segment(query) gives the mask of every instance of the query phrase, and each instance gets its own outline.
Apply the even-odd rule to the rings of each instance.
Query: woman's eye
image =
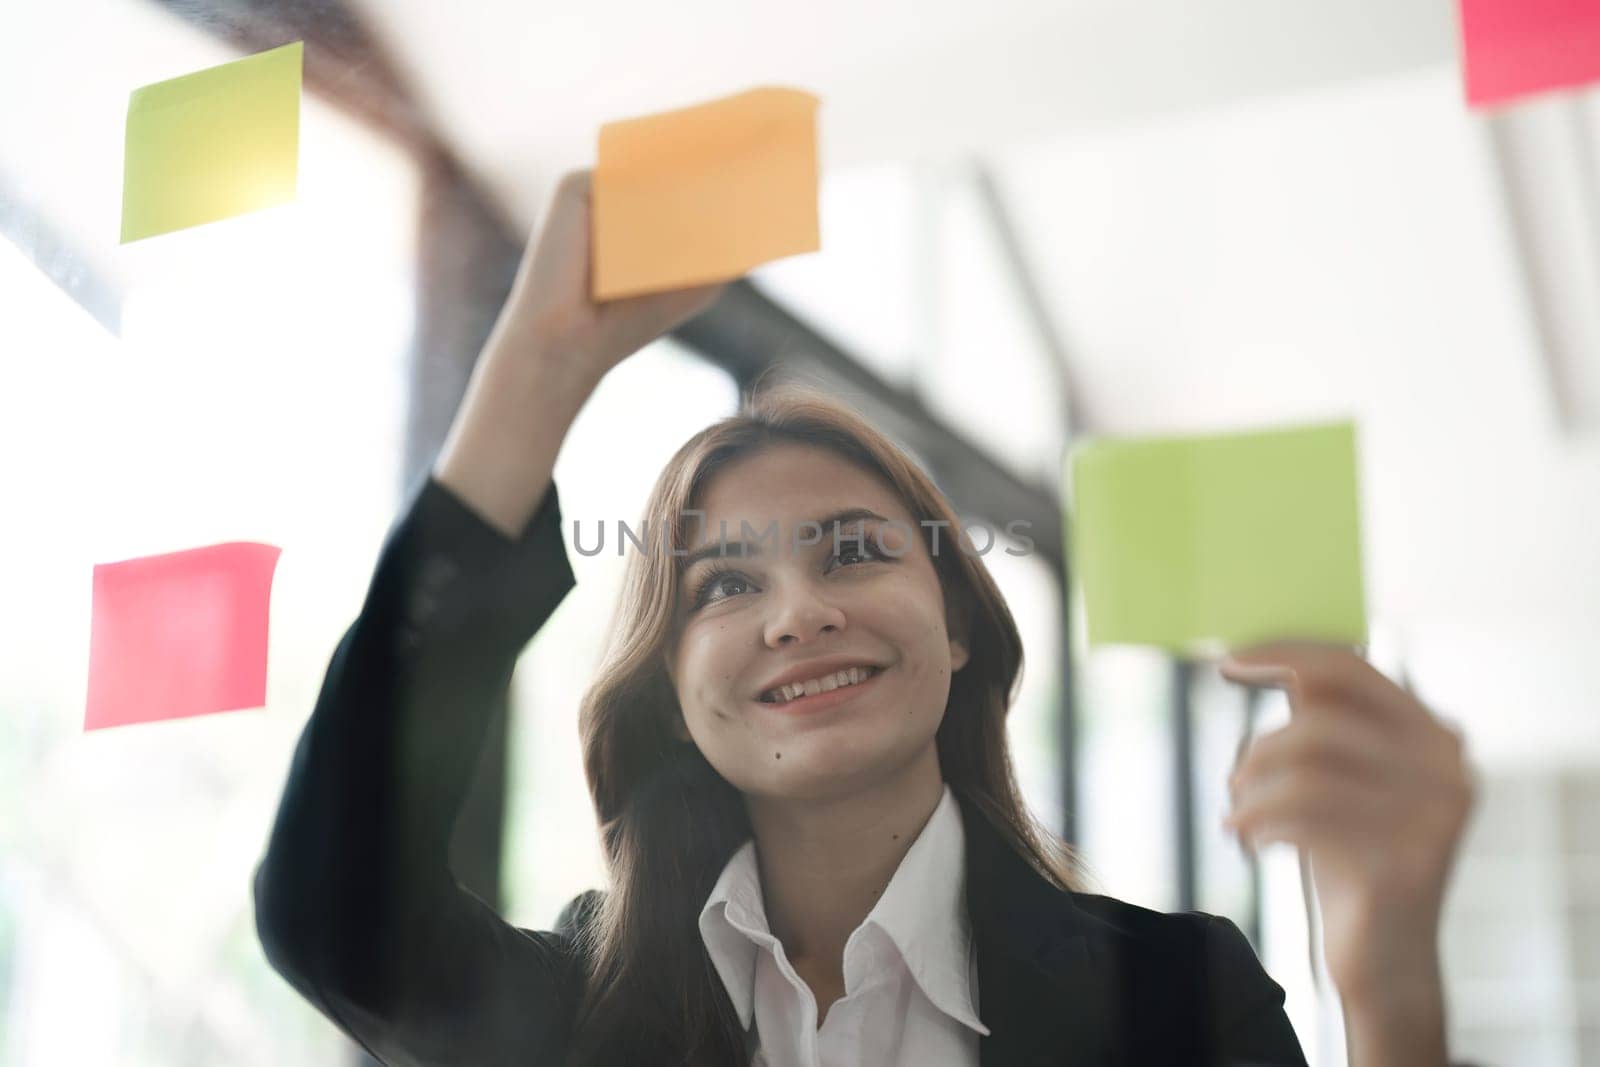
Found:
[[[707,576],[697,587],[692,603],[697,606],[707,603],[714,599],[722,599],[722,597],[713,598],[710,594],[730,584],[735,586],[748,585],[747,579],[735,572],[721,571]]]
[[[842,545],[836,557],[844,561],[847,556],[858,556],[864,561],[875,561],[882,558],[878,553],[875,546],[871,546],[867,538],[863,536],[858,540],[853,540]]]

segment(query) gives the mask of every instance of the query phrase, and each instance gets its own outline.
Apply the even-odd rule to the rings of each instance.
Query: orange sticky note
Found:
[[[281,549],[259,543],[230,543],[94,566],[93,601],[85,730],[262,706],[265,702],[268,623],[270,588]]]
[[[602,125],[592,186],[594,264],[592,282],[594,299],[600,300],[730,280],[766,261],[819,249],[816,96],[798,89],[759,88],[696,106]]]
[[[1505,103],[1530,93],[1577,86],[1600,79],[1600,0],[1461,0],[1460,7],[1466,94],[1469,105],[1483,107]]]

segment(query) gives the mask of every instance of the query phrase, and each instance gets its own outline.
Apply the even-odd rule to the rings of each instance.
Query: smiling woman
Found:
[[[541,238],[524,263],[436,467],[385,543],[362,612],[339,646],[297,753],[256,888],[258,925],[270,960],[305,996],[376,1056],[394,1063],[991,1067],[1015,1063],[1305,1063],[1276,985],[1229,921],[1197,913],[1165,915],[1081,890],[1073,854],[1034,819],[1019,795],[1005,729],[1023,661],[1019,629],[982,559],[937,538],[957,517],[929,476],[854,410],[816,391],[786,386],[749,395],[739,412],[697,433],[667,462],[645,504],[646,528],[667,530],[670,551],[631,553],[602,663],[579,708],[584,767],[603,838],[609,885],[574,898],[551,931],[518,930],[457,885],[446,848],[486,727],[520,652],[575,584],[561,534],[553,461],[576,415],[608,369],[715,298],[708,288],[595,304],[588,299],[588,179],[576,174],[562,183]],[[769,543],[726,542],[721,530],[778,530]]]
[[[636,1018],[653,984],[664,981],[660,959],[686,961],[671,983],[702,1001],[669,1026],[719,1019],[722,989],[704,982],[695,916],[738,847],[753,836],[760,859],[766,932],[778,941],[772,976],[782,983],[784,964],[808,975],[816,1021],[826,1025],[833,992],[845,992],[848,940],[889,882],[949,785],[956,799],[986,816],[1007,846],[1059,890],[1075,885],[1072,862],[1020,801],[1006,743],[1005,717],[1021,664],[1021,639],[990,575],[973,556],[907,533],[955,522],[955,514],[929,478],[857,414],[823,395],[790,386],[753,396],[742,412],[697,434],[670,459],[646,505],[645,522],[673,525],[672,552],[631,555],[611,642],[580,714],[587,770],[608,844],[614,885],[596,923],[600,980],[586,1010],[593,1018]],[[776,531],[767,547],[690,538],[699,529]],[[722,1018],[724,1034],[702,1040],[737,1044],[745,1028]],[[854,669],[869,673],[841,686],[838,673]],[[588,1028],[617,1041],[615,1025]],[[763,698],[786,688],[781,704]]]

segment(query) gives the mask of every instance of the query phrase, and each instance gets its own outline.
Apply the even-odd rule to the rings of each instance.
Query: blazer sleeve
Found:
[[[519,540],[507,539],[431,477],[416,492],[383,544],[362,608],[331,658],[315,707],[295,750],[269,842],[254,879],[257,929],[268,960],[288,982],[373,1056],[388,1064],[559,1064],[582,981],[566,935],[516,929],[456,882],[448,867],[447,846],[484,738],[520,652],[575,584],[560,530],[559,502],[553,483]]]
[[[1209,992],[1210,1045],[1216,1052],[1211,1061],[1221,1067],[1276,1067],[1280,1065],[1306,1066],[1306,1057],[1284,1009],[1285,991],[1265,972],[1248,940],[1233,922],[1223,916],[1208,916],[1205,939],[1206,968]]]

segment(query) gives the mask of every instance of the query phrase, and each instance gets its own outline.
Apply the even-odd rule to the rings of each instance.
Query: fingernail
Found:
[[[1242,663],[1229,657],[1219,662],[1219,669],[1222,674],[1232,680],[1258,686],[1287,685],[1291,677],[1290,673],[1287,669],[1273,665],[1249,664]]]

